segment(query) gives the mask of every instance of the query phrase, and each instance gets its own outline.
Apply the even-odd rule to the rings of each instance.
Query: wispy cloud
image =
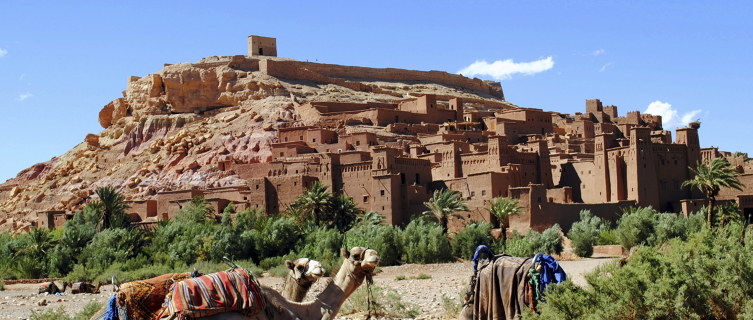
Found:
[[[597,56],[603,54],[605,51],[606,50],[602,48],[593,52],[592,53],[593,56]]]
[[[0,58],[1,58],[5,55],[7,54],[7,50],[0,48]]]
[[[27,93],[26,94],[22,94],[16,99],[14,100],[19,101],[23,101],[31,97],[33,97],[33,94]]]
[[[614,62],[610,62],[606,64],[598,71],[600,72],[604,72],[608,66],[612,65],[613,63],[614,65]]]
[[[457,73],[470,77],[481,75],[490,76],[497,80],[501,80],[510,79],[513,74],[520,73],[526,75],[531,75],[545,71],[550,69],[554,66],[554,62],[551,56],[546,58],[530,62],[524,62],[516,63],[511,59],[495,61],[491,64],[484,60],[477,61],[459,71]]]
[[[22,80],[24,78],[25,74],[22,74],[19,79],[20,80]]]
[[[662,116],[663,127],[667,130],[670,130],[678,127],[685,126],[695,118],[703,110],[699,109],[684,113],[681,115],[671,104],[662,102],[658,100],[649,104],[649,105],[644,113]]]

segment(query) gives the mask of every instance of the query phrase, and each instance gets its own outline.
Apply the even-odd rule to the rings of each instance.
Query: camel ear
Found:
[[[350,252],[344,248],[341,248],[341,254],[343,258],[348,259],[350,255]]]
[[[289,260],[286,260],[285,263],[287,268],[291,270],[293,270],[295,266],[293,262]]]

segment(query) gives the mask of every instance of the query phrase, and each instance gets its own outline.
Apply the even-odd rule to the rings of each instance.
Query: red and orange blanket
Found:
[[[256,279],[246,270],[239,268],[188,279],[173,284],[165,300],[165,307],[161,313],[160,317],[175,315],[179,319],[187,319],[213,315],[224,312],[235,311],[248,315],[255,315],[265,308],[266,302],[260,291],[260,287]]]

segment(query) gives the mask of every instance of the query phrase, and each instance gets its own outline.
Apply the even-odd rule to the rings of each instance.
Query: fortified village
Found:
[[[435,190],[446,188],[462,193],[472,210],[461,219],[450,219],[450,229],[457,230],[470,221],[497,222],[485,208],[493,197],[515,197],[526,211],[509,219],[510,228],[522,232],[532,229],[541,231],[558,222],[566,231],[584,208],[613,221],[623,207],[648,205],[664,212],[694,212],[706,203],[703,194],[682,185],[697,162],[725,156],[742,174],[741,181],[749,187],[743,192],[723,190],[721,200],[737,201],[747,218],[753,210],[753,168],[744,157],[699,146],[699,123],[691,123],[673,133],[663,129],[661,117],[632,111],[620,117],[617,106],[604,106],[599,99],[586,99],[584,112],[572,115],[520,107],[505,101],[501,84],[443,72],[355,67],[299,61],[277,57],[276,38],[248,37],[248,56],[208,57],[196,63],[166,64],[162,71],[142,78],[131,77],[122,97],[104,106],[98,117],[105,131],[87,136],[85,141],[64,155],[31,167],[0,186],[0,224],[4,229],[27,230],[30,226],[51,227],[62,225],[100,186],[115,185],[129,198],[131,220],[147,223],[174,217],[184,203],[201,194],[220,212],[232,202],[237,211],[259,207],[269,214],[282,212],[315,181],[320,181],[336,193],[352,197],[361,208],[381,213],[390,224],[404,224],[427,208],[423,205]]]

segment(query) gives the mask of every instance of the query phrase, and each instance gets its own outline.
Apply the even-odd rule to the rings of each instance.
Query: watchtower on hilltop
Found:
[[[248,37],[248,56],[270,56],[277,57],[276,38],[264,37],[252,35]]]

